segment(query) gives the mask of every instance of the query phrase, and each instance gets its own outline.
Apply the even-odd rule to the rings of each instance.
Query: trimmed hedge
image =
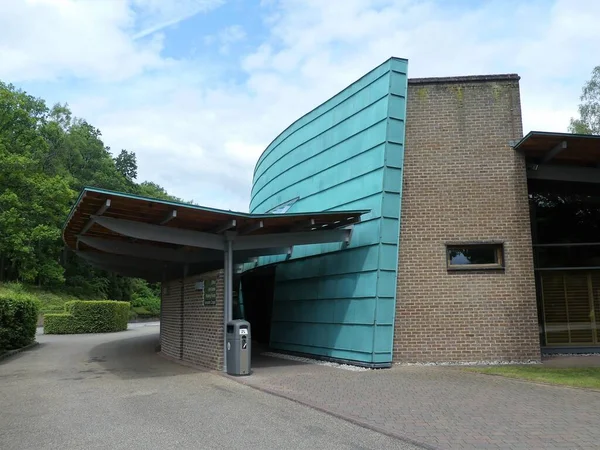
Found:
[[[34,342],[35,338],[39,309],[39,304],[35,297],[22,293],[0,293],[0,354],[8,350],[21,348]]]
[[[74,331],[77,329],[76,322],[71,314],[67,313],[61,313],[57,314],[51,313],[53,314],[44,314],[44,334],[70,334],[79,333],[79,331]]]
[[[44,317],[44,333],[50,334],[103,333],[121,331],[126,330],[128,321],[130,306],[130,302],[112,301],[70,301],[65,303],[65,313],[59,314],[46,314]]]

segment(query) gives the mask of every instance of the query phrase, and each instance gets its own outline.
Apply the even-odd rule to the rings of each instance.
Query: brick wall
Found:
[[[162,294],[161,351],[169,357],[187,362],[194,365],[210,369],[221,370],[223,365],[223,316],[224,294],[224,280],[222,271],[212,272],[163,283]],[[204,291],[194,289],[196,282],[209,279],[217,279],[217,296],[216,305],[204,306]]]
[[[182,280],[173,280],[162,284],[161,293],[161,320],[160,325],[161,347],[161,352],[170,357],[180,359],[181,357],[181,314],[182,308],[181,297],[181,292]]]
[[[508,360],[527,360],[540,358],[525,166],[524,159],[510,147],[509,141],[522,137],[522,129],[518,77],[514,76],[464,77],[460,79],[425,79],[409,81],[400,242],[394,344],[394,362]],[[502,272],[451,272],[447,271],[445,243],[501,240],[504,244],[506,269]]]

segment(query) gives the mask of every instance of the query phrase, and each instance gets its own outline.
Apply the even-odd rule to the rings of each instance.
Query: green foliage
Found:
[[[139,316],[158,317],[160,314],[160,299],[153,297],[147,298],[134,295],[131,302],[133,309]]]
[[[39,306],[35,298],[23,292],[19,292],[2,290],[0,293],[0,353],[9,350],[23,347],[33,342],[35,337]]]
[[[119,155],[115,159],[115,166],[118,172],[125,178],[130,181],[136,180],[137,176],[137,165],[136,156],[134,152],[129,152],[123,149]]]
[[[49,108],[43,100],[33,97],[11,85],[0,82],[0,281],[18,281],[52,288],[80,298],[109,298],[128,301],[135,292],[132,280],[98,270],[65,249],[61,237],[61,229],[72,204],[83,187],[92,186],[177,201],[157,184],[151,182],[135,183],[137,172],[136,154],[123,149],[115,158],[102,140],[100,131],[83,119],[75,118],[66,104],[57,104]]]
[[[584,85],[580,99],[582,103],[578,106],[580,118],[576,119],[571,119],[571,123],[569,129],[570,132],[580,134],[600,134],[600,65],[593,69],[591,79]]]
[[[44,334],[72,334],[79,333],[77,325],[75,319],[71,314],[67,313],[54,313],[50,314],[46,314],[44,318]]]
[[[43,288],[15,282],[10,282],[8,283],[0,283],[0,294],[16,294],[25,293],[35,298],[38,302],[40,310],[40,314],[53,313],[60,313],[64,311],[64,304],[68,301],[85,299],[87,297],[76,297],[58,289],[54,291]]]
[[[132,310],[136,313],[137,316],[148,317],[158,317],[160,313],[160,306],[161,304],[159,294],[160,288],[158,284],[154,285],[150,285],[142,282],[138,278],[133,281],[133,286],[134,292],[131,297]]]
[[[149,181],[144,181],[137,186],[137,194],[146,197],[156,198],[158,199],[177,202],[182,202],[182,200],[167,193],[164,188],[153,182]]]
[[[44,333],[49,334],[103,333],[121,331],[126,330],[129,316],[130,306],[130,302],[105,301],[70,301],[65,303],[65,312],[60,314],[47,314],[44,319]]]

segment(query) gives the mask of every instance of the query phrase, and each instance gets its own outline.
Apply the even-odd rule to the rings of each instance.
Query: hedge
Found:
[[[130,306],[130,302],[112,301],[70,301],[65,303],[64,308],[65,312],[60,314],[46,314],[44,317],[44,334],[51,334],[100,333],[122,331],[127,329]]]
[[[34,342],[35,338],[39,309],[39,304],[34,297],[24,293],[18,293],[4,292],[0,294],[0,354],[8,350],[21,348]]]

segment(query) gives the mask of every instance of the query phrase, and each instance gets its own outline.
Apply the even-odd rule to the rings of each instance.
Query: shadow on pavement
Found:
[[[156,348],[159,343],[159,333],[153,333],[111,341],[95,346],[89,351],[87,364],[91,365],[96,364],[100,366],[105,373],[110,373],[124,379],[136,379],[158,377],[167,377],[194,373],[198,373],[195,369],[180,365],[162,357],[156,352]]]
[[[252,369],[265,369],[274,367],[293,366],[300,366],[310,364],[302,361],[297,361],[280,358],[259,354],[252,354]]]
[[[270,368],[277,368],[293,366],[301,366],[308,365],[308,362],[276,357],[264,354],[267,353],[277,353],[278,350],[269,349],[268,346],[252,341],[252,359],[251,364],[253,371],[258,368],[258,371],[263,371]]]

